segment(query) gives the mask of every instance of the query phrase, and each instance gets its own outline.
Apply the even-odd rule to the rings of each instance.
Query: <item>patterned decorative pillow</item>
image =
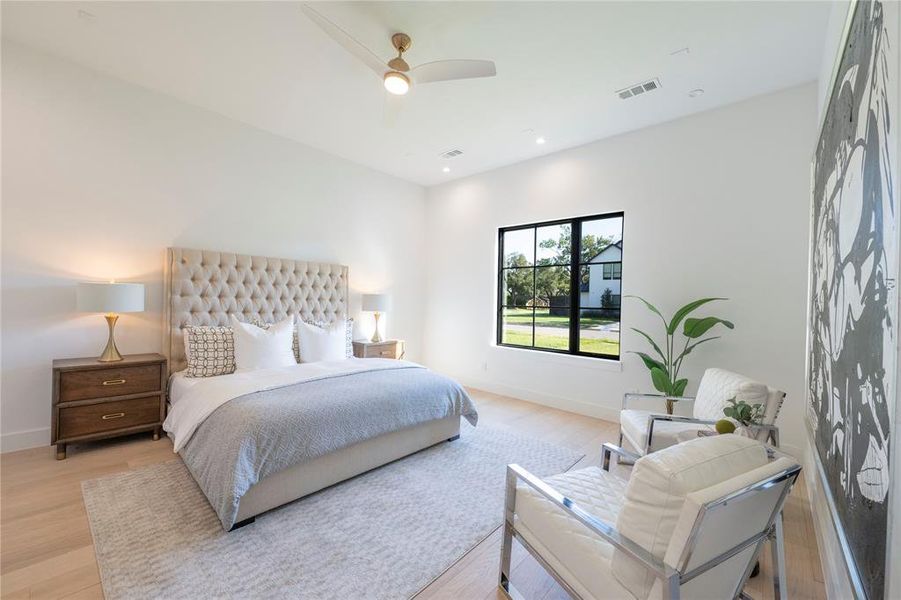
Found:
[[[345,331],[346,341],[346,357],[353,357],[353,329],[354,319],[345,319],[346,333]],[[292,342],[292,347],[296,361],[300,364],[300,352],[298,335],[295,326]],[[325,329],[329,328],[332,324],[328,322],[320,321],[304,320],[303,322]],[[266,329],[272,324],[264,321],[257,316],[252,322],[256,326]]]
[[[225,326],[190,326],[183,329],[187,365],[186,370],[186,377],[208,377],[229,374],[235,372],[234,339],[231,327]]]

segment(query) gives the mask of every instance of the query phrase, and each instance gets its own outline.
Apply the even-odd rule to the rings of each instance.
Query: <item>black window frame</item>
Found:
[[[581,316],[581,292],[580,288],[582,267],[601,263],[583,262],[580,255],[582,238],[582,224],[588,221],[621,218],[621,226],[619,242],[622,242],[625,225],[624,211],[605,213],[498,228],[497,298],[496,303],[496,342],[497,346],[576,356],[619,361],[622,355],[620,334],[620,352],[616,354],[604,354],[579,351],[580,333],[579,321]],[[533,230],[533,244],[535,248],[532,258],[532,264],[528,266],[513,267],[509,269],[532,269],[533,279],[538,268],[543,268],[538,264],[537,251],[537,230],[543,227],[570,224],[571,244],[571,254],[568,266],[570,270],[569,329],[569,346],[567,350],[539,347],[535,347],[535,304],[535,291],[533,285],[532,309],[533,313],[532,332],[532,345],[511,344],[503,342],[503,317],[505,309],[524,307],[508,306],[505,303],[504,274],[508,269],[505,264],[504,237],[506,233],[521,230]],[[615,309],[619,315],[620,328],[622,323],[622,309],[621,305]],[[619,261],[609,261],[620,263],[620,281],[622,281],[622,256]]]

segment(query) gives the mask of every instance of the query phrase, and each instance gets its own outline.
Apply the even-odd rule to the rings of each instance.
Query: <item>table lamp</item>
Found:
[[[104,313],[108,324],[109,332],[108,344],[98,360],[102,362],[113,362],[122,360],[122,356],[117,349],[114,339],[114,328],[120,312],[142,312],[144,308],[144,285],[139,283],[79,283],[76,290],[77,310],[84,312],[91,312]]]
[[[382,312],[387,312],[390,308],[390,296],[386,294],[364,294],[362,297],[362,311],[374,312],[375,324],[375,330],[371,340],[374,344],[382,341],[379,331],[379,319]]]

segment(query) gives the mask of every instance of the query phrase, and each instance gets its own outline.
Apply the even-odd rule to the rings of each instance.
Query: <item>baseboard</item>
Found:
[[[578,400],[543,393],[528,389],[511,386],[477,378],[454,377],[465,386],[515,398],[521,400],[570,412],[618,423],[619,419],[619,409],[614,409]]]
[[[50,441],[50,427],[46,427],[35,429],[8,433],[0,435],[0,452],[4,453],[49,445]]]
[[[815,450],[810,447],[801,457],[812,520],[816,539],[827,598],[850,598],[854,597],[850,580],[834,527],[824,494],[826,493],[819,476],[812,454]]]

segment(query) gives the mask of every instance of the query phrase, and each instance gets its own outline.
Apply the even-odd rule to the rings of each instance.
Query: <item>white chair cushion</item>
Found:
[[[516,528],[525,539],[572,588],[584,598],[632,598],[631,594],[616,581],[610,570],[613,548],[591,532],[581,523],[568,515],[525,484],[518,483],[516,495]],[[612,525],[616,520],[624,498],[626,480],[596,467],[591,467],[545,478],[545,482],[557,491],[575,501],[583,510]]]
[[[620,412],[620,426],[624,437],[638,454],[644,454],[648,435],[648,417],[654,412],[641,410],[626,409]],[[695,432],[701,429],[712,430],[712,426],[673,422],[657,421],[654,426],[653,443],[652,451],[671,446],[678,443],[680,434]]]
[[[742,375],[721,369],[711,368],[706,370],[701,380],[693,407],[693,416],[698,419],[709,420],[717,420],[725,418],[723,411],[729,399],[742,400],[751,405],[756,404],[767,404],[769,393],[768,387],[762,383],[756,382]]]
[[[703,506],[734,493],[746,487],[765,480],[797,465],[793,460],[783,457],[713,486],[688,493],[663,561],[677,569],[691,570],[724,553],[739,543],[761,532],[766,527],[784,488],[780,486],[774,486],[753,497],[736,500],[731,503],[732,510],[709,514],[698,533],[698,539],[687,565],[681,564],[684,551]],[[731,597],[755,552],[756,547],[752,546],[682,586],[681,593],[684,598]],[[659,597],[662,584],[655,584],[651,597]]]
[[[709,487],[766,464],[768,460],[764,446],[755,440],[735,435],[720,435],[692,440],[645,456],[636,462],[625,493],[626,500],[619,513],[616,524],[617,530],[663,560],[687,494]],[[647,598],[656,578],[642,566],[621,552],[614,552],[612,563],[614,576],[637,598]]]

